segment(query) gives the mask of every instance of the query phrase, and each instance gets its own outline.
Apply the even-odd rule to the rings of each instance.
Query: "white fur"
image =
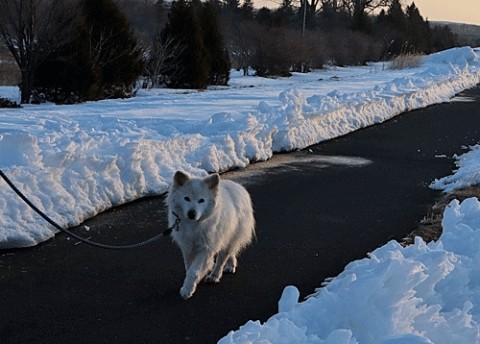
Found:
[[[172,232],[173,241],[178,245],[182,252],[186,271],[186,276],[180,294],[185,300],[193,295],[199,282],[204,278],[206,282],[215,283],[219,282],[224,272],[234,273],[237,266],[237,256],[252,240],[255,234],[255,223],[250,195],[244,187],[234,182],[227,180],[220,180],[218,173],[202,178],[191,177],[179,170],[175,175],[166,202],[168,209],[169,226],[173,226],[176,219],[174,212],[180,217],[180,223],[177,229]]]

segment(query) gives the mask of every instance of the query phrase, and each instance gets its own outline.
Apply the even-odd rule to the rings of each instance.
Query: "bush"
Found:
[[[286,38],[285,31],[280,28],[269,28],[259,25],[257,28],[257,36],[255,37],[253,49],[254,53],[251,60],[251,67],[255,70],[257,75],[262,77],[277,76],[290,76],[291,65],[292,63],[288,47],[288,42]]]
[[[376,43],[372,37],[364,33],[347,30],[337,30],[331,32],[329,36],[329,43],[331,54],[330,58],[335,64],[340,66],[353,65],[364,65],[366,62],[379,59],[380,53],[380,47]]]
[[[9,99],[3,98],[0,97],[0,108],[20,108],[21,106],[15,102]]]

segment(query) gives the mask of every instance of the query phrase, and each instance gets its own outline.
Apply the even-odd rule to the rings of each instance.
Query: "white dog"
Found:
[[[206,282],[215,283],[219,282],[224,272],[234,273],[237,266],[237,256],[252,240],[255,234],[255,223],[250,195],[243,186],[228,180],[220,180],[219,174],[213,174],[203,178],[191,177],[183,172],[177,171],[174,177],[166,202],[168,209],[169,226],[173,226],[178,218],[179,222],[177,227],[172,232],[173,241],[181,248],[186,271],[186,276],[180,294],[185,300],[193,295],[199,282],[204,278]]]

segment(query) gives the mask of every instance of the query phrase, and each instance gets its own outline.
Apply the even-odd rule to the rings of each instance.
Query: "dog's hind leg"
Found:
[[[234,273],[236,272],[237,262],[237,260],[235,255],[230,255],[228,258],[228,259],[224,268],[224,272],[233,274]]]
[[[186,276],[182,287],[180,290],[180,294],[185,300],[191,297],[195,291],[198,284],[205,276],[212,267],[213,263],[214,253],[209,250],[202,250],[195,256],[191,264],[186,272]]]
[[[221,278],[222,277],[225,265],[226,264],[229,257],[228,253],[224,251],[222,251],[217,255],[215,265],[213,271],[206,277],[205,281],[209,283],[219,283]]]

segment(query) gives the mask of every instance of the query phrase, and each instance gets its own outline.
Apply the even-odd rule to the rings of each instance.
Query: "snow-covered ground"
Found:
[[[112,206],[124,203],[149,194],[165,192],[173,174],[178,168],[199,175],[214,171],[223,171],[270,158],[274,152],[300,148],[384,121],[405,111],[447,101],[461,91],[480,83],[480,51],[465,47],[427,56],[419,68],[396,71],[384,69],[384,64],[373,64],[366,67],[338,68],[306,74],[296,74],[290,78],[266,79],[233,75],[229,87],[201,92],[172,90],[141,91],[135,99],[109,100],[70,106],[30,105],[20,109],[0,109],[0,167],[31,200],[63,226],[73,226]],[[299,303],[296,288],[288,287],[280,301],[280,312],[264,324],[251,322],[222,339],[223,343],[480,343],[480,256],[477,252],[480,245],[480,203],[474,198],[460,204],[454,202],[445,212],[444,231],[439,242],[426,245],[419,238],[414,245],[404,248],[394,241],[371,253],[369,258],[353,262],[336,278],[306,301]],[[35,214],[5,184],[0,189],[0,248],[32,246],[54,236],[56,231]],[[445,189],[479,181],[480,148],[476,147],[472,152],[460,157],[458,173],[434,182],[434,186]],[[0,87],[0,96],[19,100],[16,88]]]

